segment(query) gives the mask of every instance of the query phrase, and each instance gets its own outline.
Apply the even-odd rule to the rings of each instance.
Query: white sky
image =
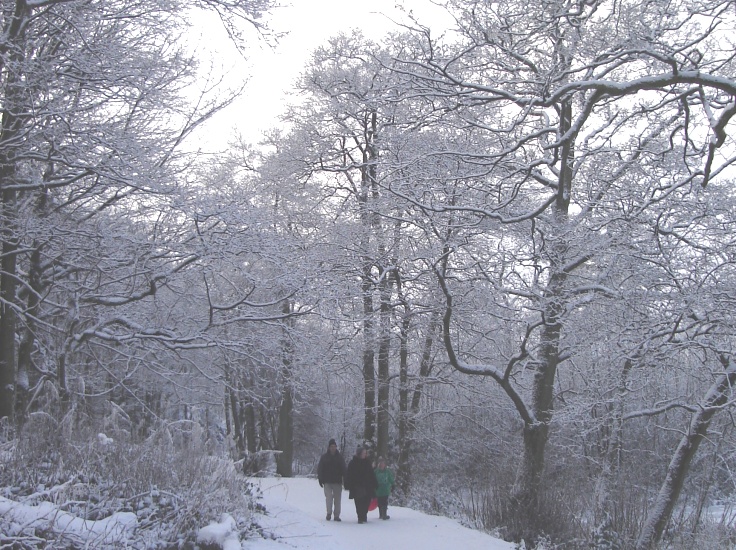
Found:
[[[284,106],[285,94],[301,72],[312,51],[340,32],[358,28],[369,38],[378,39],[395,28],[389,17],[399,22],[403,16],[395,5],[400,4],[420,15],[422,21],[440,21],[442,12],[428,0],[374,0],[348,3],[343,0],[292,0],[289,5],[274,10],[268,24],[274,31],[288,33],[274,49],[255,41],[247,54],[251,57],[246,64],[226,40],[211,42],[213,34],[225,34],[214,19],[200,22],[202,32],[198,49],[203,56],[209,51],[224,70],[239,77],[250,76],[245,94],[225,112],[221,113],[205,127],[200,139],[216,144],[215,148],[223,148],[236,130],[241,133],[250,141],[256,141],[262,131],[278,125],[278,117]]]

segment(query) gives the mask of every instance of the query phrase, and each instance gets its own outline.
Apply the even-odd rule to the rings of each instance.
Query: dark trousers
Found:
[[[387,515],[388,499],[389,499],[388,495],[386,496],[378,496],[377,498],[379,513],[380,517],[382,518]]]
[[[368,508],[370,503],[371,497],[368,496],[364,497],[354,497],[356,512],[359,521],[367,521]]]

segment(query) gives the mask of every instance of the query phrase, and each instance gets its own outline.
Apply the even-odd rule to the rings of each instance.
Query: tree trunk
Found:
[[[15,408],[17,360],[15,343],[16,323],[16,313],[15,309],[17,284],[15,279],[17,266],[16,254],[18,245],[18,241],[14,234],[12,219],[15,212],[15,191],[6,190],[2,192],[3,239],[0,284],[0,418],[7,417],[13,423],[15,419],[14,412]],[[13,169],[6,166],[0,166],[0,185],[5,184],[12,176]]]
[[[259,422],[258,420],[258,443],[254,452],[265,449],[273,449],[274,445],[269,433],[269,420],[267,415],[270,415],[270,411],[267,411],[262,405],[258,409]]]
[[[699,410],[692,415],[688,431],[683,436],[670,461],[665,479],[643,527],[636,546],[637,550],[648,550],[652,548],[660,541],[665,528],[670,519],[675,505],[678,499],[692,460],[706,434],[713,416],[726,404],[736,381],[736,368],[731,366],[726,358],[721,359],[726,370],[709,389]]]
[[[277,448],[281,451],[277,458],[277,474],[283,477],[292,477],[293,473],[294,439],[293,411],[294,407],[294,386],[292,369],[294,348],[291,338],[290,330],[293,326],[293,317],[287,317],[284,322],[284,331],[282,349],[282,390],[278,421],[278,443]],[[293,313],[293,305],[287,299],[283,305],[282,312],[287,316]]]
[[[26,310],[28,314],[18,350],[17,369],[16,402],[16,418],[19,422],[23,422],[30,399],[29,395],[32,366],[32,354],[36,340],[35,336],[37,327],[35,320],[38,314],[39,306],[39,297],[43,291],[41,280],[42,275],[41,260],[41,246],[35,242],[31,255],[28,278],[29,282],[29,290],[26,302]]]
[[[378,349],[378,373],[377,396],[377,432],[376,451],[378,456],[387,457],[388,453],[389,429],[389,400],[390,396],[389,357],[391,338],[391,301],[390,285],[388,273],[384,272],[381,277],[380,288],[380,337]]]
[[[410,461],[411,451],[416,425],[416,417],[419,412],[424,381],[430,374],[432,370],[432,352],[434,348],[435,338],[440,322],[440,315],[437,311],[432,313],[423,344],[419,368],[418,380],[414,387],[411,402],[407,399],[409,395],[408,378],[407,352],[405,344],[402,354],[400,381],[400,388],[404,395],[400,399],[399,436],[399,456],[397,472],[397,482],[405,493],[410,492],[411,482],[411,465]],[[408,332],[409,315],[406,313],[402,332]]]
[[[228,429],[231,434],[236,447],[236,451],[239,457],[243,455],[245,450],[244,431],[242,423],[242,406],[238,400],[238,392],[235,386],[235,382],[231,381],[227,390],[227,396],[226,400],[230,414],[226,414],[226,418],[231,419],[228,423]],[[229,379],[229,370],[228,377]]]
[[[256,412],[250,396],[248,396],[243,410],[245,429],[246,449],[251,454],[256,452],[258,448],[258,435],[256,417]]]
[[[281,451],[277,458],[277,474],[283,477],[293,477],[293,458],[294,454],[293,437],[294,432],[293,423],[293,394],[290,383],[284,389],[282,395],[282,400],[279,413],[278,449]]]
[[[560,273],[556,273],[551,276],[547,289],[547,303],[543,312],[545,322],[540,339],[539,359],[534,366],[535,371],[532,390],[532,407],[535,423],[525,422],[523,434],[524,452],[518,489],[513,498],[513,512],[520,521],[519,530],[514,537],[532,540],[545,529],[546,516],[543,502],[540,498],[545,462],[545,451],[549,435],[549,424],[553,416],[554,394],[554,385],[559,359],[559,347],[562,327],[558,319],[564,310],[561,296],[565,275]]]
[[[570,271],[567,238],[565,230],[568,221],[570,198],[572,190],[574,149],[574,135],[562,142],[560,154],[560,167],[555,201],[552,207],[550,226],[547,230],[545,249],[550,274],[542,300],[542,327],[538,360],[533,364],[534,372],[531,407],[535,423],[525,422],[523,435],[524,451],[519,489],[514,496],[515,513],[521,521],[519,537],[532,541],[541,533],[547,530],[544,503],[540,498],[545,462],[545,451],[549,435],[549,424],[553,416],[554,396],[554,385],[560,358],[560,342],[562,330],[562,317],[566,310],[565,284]],[[570,132],[572,121],[572,106],[569,100],[561,103],[560,110],[559,134],[563,136]]]
[[[369,274],[365,274],[362,282],[363,294],[363,363],[362,368],[364,387],[364,421],[363,440],[372,441],[375,435],[375,401],[376,397],[375,384],[375,353],[373,348],[374,342],[372,285]]]
[[[376,262],[371,253],[371,237],[375,238],[381,224],[380,213],[375,209],[370,207],[370,203],[378,197],[377,178],[378,149],[375,142],[377,135],[377,113],[373,111],[365,128],[365,144],[363,150],[363,164],[361,170],[361,186],[359,198],[360,217],[364,232],[361,242],[362,260],[362,279],[361,288],[363,296],[363,330],[364,334],[363,369],[364,393],[364,441],[371,442],[375,440],[376,432],[376,389],[375,354],[374,349],[375,345],[373,299],[374,286],[373,277],[373,268]]]
[[[411,435],[413,431],[413,419],[410,415],[409,407],[408,358],[408,334],[410,326],[410,311],[405,303],[403,318],[401,324],[399,356],[399,405],[398,428],[398,447],[399,451],[396,477],[397,483],[404,493],[408,492],[411,482],[411,468],[409,457],[411,442]]]
[[[596,481],[595,493],[596,498],[595,507],[593,514],[598,538],[593,543],[612,544],[608,538],[620,529],[620,525],[613,525],[613,519],[616,515],[615,507],[620,505],[620,500],[611,494],[612,490],[616,490],[618,495],[620,490],[618,478],[622,463],[623,421],[626,398],[628,392],[627,383],[634,362],[631,358],[627,358],[624,363],[620,377],[619,388],[612,405],[610,426],[608,428],[608,437],[600,475]]]
[[[3,59],[0,63],[4,62],[3,70],[7,71],[0,135],[0,196],[2,203],[0,210],[1,219],[2,251],[0,285],[0,418],[7,417],[13,424],[15,407],[17,359],[15,342],[16,334],[17,314],[15,308],[17,301],[16,293],[17,285],[17,256],[19,243],[15,218],[17,214],[17,192],[11,187],[15,182],[17,169],[15,149],[17,137],[23,122],[18,113],[27,112],[23,107],[23,90],[22,75],[15,72],[25,56],[24,30],[26,21],[30,15],[30,9],[26,2],[15,2],[13,15],[6,13],[6,23],[4,31],[4,39],[9,59]]]

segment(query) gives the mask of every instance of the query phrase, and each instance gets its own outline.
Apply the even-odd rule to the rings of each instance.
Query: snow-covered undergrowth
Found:
[[[126,432],[73,433],[47,416],[35,417],[19,438],[5,441],[0,447],[0,547],[19,549],[56,548],[110,548],[119,547],[149,549],[208,547],[207,527],[227,525],[226,539],[230,541],[261,537],[255,519],[259,507],[253,486],[232,461],[224,456],[215,456],[193,424],[189,423],[186,431],[170,425],[160,427],[141,443],[133,443]]]

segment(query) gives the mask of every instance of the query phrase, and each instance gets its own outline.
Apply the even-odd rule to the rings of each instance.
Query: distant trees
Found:
[[[389,356],[391,344],[391,289],[395,267],[391,260],[395,253],[388,223],[385,218],[390,208],[379,191],[379,179],[383,178],[384,154],[395,126],[400,123],[390,101],[391,87],[381,66],[369,53],[376,47],[357,34],[336,37],[330,44],[316,51],[311,65],[302,79],[301,87],[309,95],[304,107],[293,114],[295,138],[305,140],[290,155],[303,154],[302,178],[319,178],[324,181],[325,191],[334,195],[324,205],[331,210],[328,215],[343,220],[340,226],[346,229],[343,240],[332,240],[342,251],[339,262],[347,262],[345,275],[356,281],[360,289],[360,312],[353,313],[362,338],[361,370],[363,381],[363,440],[377,442],[377,452],[385,454],[388,449],[388,424]]]
[[[188,108],[185,97],[196,75],[196,60],[186,49],[182,33],[186,28],[186,13],[194,4],[163,2],[50,2],[3,2],[0,95],[4,109],[0,137],[3,255],[0,282],[2,309],[0,320],[0,417],[23,419],[47,381],[58,387],[62,401],[68,401],[70,373],[101,368],[113,388],[128,378],[108,364],[115,355],[135,371],[151,352],[166,364],[159,352],[176,357],[176,347],[194,345],[191,327],[172,326],[164,319],[151,314],[151,303],[161,290],[203,258],[193,245],[194,221],[182,202],[186,160],[178,149],[191,130],[234,98],[202,95],[197,108]],[[200,6],[219,10],[226,25],[241,20],[257,25],[268,3],[244,2],[204,2]]]
[[[685,426],[683,414],[704,407],[683,447],[694,450],[714,412],[728,403],[731,344],[727,338],[711,341],[712,331],[731,330],[725,318],[706,328],[694,305],[714,281],[710,271],[728,272],[730,259],[716,267],[701,257],[703,247],[729,251],[732,244],[698,225],[706,219],[717,225],[731,219],[730,214],[694,214],[713,210],[704,194],[720,194],[733,159],[728,131],[734,112],[734,76],[730,53],[714,46],[726,38],[719,28],[734,21],[725,1],[630,5],[546,1],[531,11],[523,3],[489,4],[472,0],[457,0],[447,3],[458,27],[442,36],[414,21],[412,33],[391,37],[380,47],[355,36],[337,38],[317,53],[301,84],[309,99],[292,113],[291,154],[304,159],[303,179],[322,183],[336,220],[343,216],[354,253],[350,276],[360,281],[361,313],[354,321],[363,344],[364,438],[377,437],[379,453],[389,450],[388,411],[395,407],[400,469],[408,475],[410,442],[421,397],[422,379],[433,371],[438,298],[443,299],[441,335],[449,363],[459,372],[494,379],[521,425],[523,456],[503,513],[510,537],[532,539],[558,526],[547,460],[555,432],[564,433],[568,414],[589,425],[574,412],[589,405],[606,431],[605,451],[596,474],[602,492],[593,511],[604,524],[614,512],[606,492],[617,476],[622,449],[627,449],[627,425],[666,415],[671,426]],[[673,364],[688,365],[678,371],[688,391],[659,385],[649,393],[631,391],[632,379],[665,374]],[[398,376],[398,402],[386,396]],[[642,547],[653,544],[663,533],[656,528]],[[678,491],[668,490],[661,497],[672,505]],[[556,410],[564,415],[556,426]]]
[[[473,168],[476,175],[460,180],[459,202],[450,204],[437,200],[435,180],[406,190],[390,187],[428,214],[455,212],[465,214],[472,225],[458,234],[466,238],[448,249],[448,270],[436,270],[445,297],[444,340],[450,362],[461,372],[492,377],[504,389],[524,424],[524,458],[511,510],[522,523],[514,538],[531,537],[545,529],[545,507],[541,494],[559,370],[586,346],[574,331],[575,319],[592,302],[624,299],[617,283],[619,258],[632,258],[637,266],[626,276],[637,277],[650,267],[635,258],[661,251],[642,250],[639,245],[652,230],[661,237],[669,211],[696,186],[705,187],[734,161],[730,154],[718,152],[734,110],[734,83],[730,54],[709,45],[723,39],[718,25],[734,18],[723,2],[666,4],[657,2],[630,8],[601,2],[581,4],[547,2],[530,11],[520,4],[493,4],[461,0],[448,3],[459,25],[449,39],[435,39],[430,30],[417,25],[416,36],[423,40],[424,58],[413,57],[393,67],[411,82],[415,102],[422,98],[443,115],[437,124],[462,129],[477,140],[465,149],[438,148],[434,154]],[[496,316],[514,310],[516,352],[494,341],[464,313],[459,312],[454,288],[468,300],[467,284],[482,277],[494,291]],[[673,335],[690,333],[675,317],[669,329]],[[474,360],[463,358],[465,345],[485,353],[473,352]]]
[[[195,127],[232,98],[202,98],[204,110],[189,109],[184,98],[197,66],[180,39],[185,5],[177,2],[7,2],[3,4],[0,152],[2,263],[0,283],[0,416],[22,423],[36,410],[96,416],[102,403],[127,416],[131,433],[143,436],[161,419],[202,422],[213,439],[229,438],[239,456],[276,448],[280,475],[308,470],[311,444],[322,452],[329,437],[370,441],[394,463],[405,495],[436,473],[457,481],[458,490],[486,484],[485,521],[517,540],[544,536],[650,548],[663,537],[681,495],[692,499],[690,467],[708,444],[714,463],[701,478],[696,509],[702,510],[714,478],[727,477],[733,443],[723,420],[733,401],[734,210],[732,170],[736,82],[728,33],[736,16],[726,1],[622,3],[544,1],[531,10],[525,3],[449,0],[456,28],[441,35],[408,17],[402,32],[375,44],[357,32],[336,37],[315,52],[297,85],[303,101],[289,109],[285,129],[207,163],[181,152],[182,143]],[[264,2],[205,2],[195,7],[217,10],[234,39],[239,32],[235,17],[259,28]]]

